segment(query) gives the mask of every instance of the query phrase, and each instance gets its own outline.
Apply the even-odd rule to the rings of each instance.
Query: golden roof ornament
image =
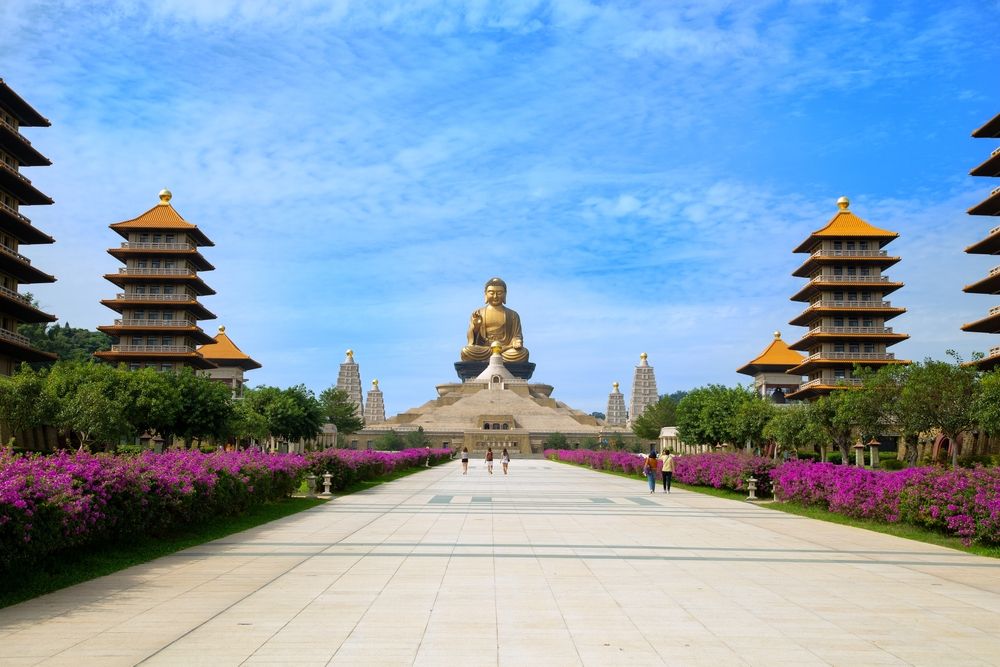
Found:
[[[378,379],[373,379],[372,381],[373,389],[377,390],[378,388],[379,383]]]
[[[346,352],[347,357],[353,359],[353,350],[351,349],[347,349]]]
[[[640,354],[640,359],[642,360],[646,360],[648,357],[647,353],[644,352]]]
[[[780,340],[781,339],[781,335],[780,331],[775,331],[774,333],[774,337],[776,340]]]
[[[168,205],[168,204],[172,197],[172,193],[168,189],[164,188],[159,193],[159,198],[160,200],[159,205]]]
[[[618,391],[619,387],[619,383],[617,382],[613,382],[613,389],[616,393]]]
[[[850,205],[849,199],[845,196],[841,196],[837,201],[837,205],[841,210],[846,212],[849,211],[849,203]]]
[[[226,329],[224,325],[220,325],[218,328],[218,332],[221,334],[224,334]]]
[[[491,350],[493,355],[498,355],[502,353],[502,344],[498,341],[493,341],[491,344]]]

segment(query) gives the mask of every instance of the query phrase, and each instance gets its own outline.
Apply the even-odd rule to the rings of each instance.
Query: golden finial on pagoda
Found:
[[[160,201],[159,205],[167,205],[172,198],[172,194],[169,190],[164,188],[159,193],[159,197]]]
[[[224,334],[225,332],[225,326],[223,325],[221,325],[218,327],[218,331],[220,334]]]
[[[502,351],[502,347],[501,343],[497,341],[493,341],[491,344],[491,348],[492,354],[499,355]]]
[[[347,358],[353,358],[353,350],[351,349],[346,350],[346,352]]]
[[[372,381],[373,389],[378,389],[379,382],[378,379],[373,379]]]
[[[615,392],[617,392],[619,388],[619,383],[617,382],[613,382],[613,388]]]
[[[780,340],[781,339],[781,335],[780,331],[775,331],[773,335],[776,340]]]
[[[642,360],[646,360],[648,357],[647,353],[644,352],[640,354],[640,359]]]
[[[842,196],[837,200],[837,204],[840,209],[844,211],[849,211],[849,204],[850,204],[849,200],[846,196]]]

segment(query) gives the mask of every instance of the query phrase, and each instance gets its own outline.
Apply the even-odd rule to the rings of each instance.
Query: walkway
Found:
[[[616,665],[858,665],[881,664],[971,665],[1000,664],[1000,562],[695,493],[647,494],[645,483],[540,460],[514,460],[511,477],[487,476],[479,463],[463,478],[456,462],[328,503],[314,510],[0,611],[0,665],[93,665],[264,665]]]

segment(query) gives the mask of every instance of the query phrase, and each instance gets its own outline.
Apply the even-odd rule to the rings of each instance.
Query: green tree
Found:
[[[808,407],[800,405],[792,405],[775,410],[774,415],[767,423],[764,429],[764,435],[776,443],[775,454],[776,458],[781,451],[797,451],[815,444],[822,442],[824,434],[810,417]],[[825,461],[825,445],[823,445],[823,457]]]
[[[233,402],[233,409],[228,430],[229,434],[235,437],[237,441],[251,439],[260,441],[266,439],[269,433],[267,417],[257,410],[258,403],[247,399],[255,390],[245,390],[243,399]]]
[[[171,435],[180,436],[185,442],[186,446],[190,447],[194,440],[211,437],[224,438],[232,421],[232,402],[230,389],[222,384],[196,374],[189,367],[175,373],[165,374],[172,382],[178,393],[179,401]]]
[[[178,414],[182,402],[178,384],[167,374],[161,373],[151,368],[129,371],[120,366],[117,370],[119,378],[119,388],[117,393],[121,400],[125,419],[132,435],[137,437],[145,433],[156,433],[162,436],[175,432]]]
[[[50,424],[53,413],[53,402],[45,390],[45,372],[32,369],[26,365],[22,366],[13,376],[0,376],[0,414],[8,427],[16,432]],[[0,443],[1,447],[7,443]]]
[[[428,446],[430,441],[425,435],[423,427],[419,427],[413,431],[407,431],[403,437],[407,448],[420,448]]]
[[[847,390],[836,390],[812,403],[807,406],[810,419],[816,427],[824,436],[826,442],[836,447],[840,453],[842,465],[847,465],[849,461],[849,449],[852,443],[852,418],[846,396]]]
[[[319,400],[322,405],[323,415],[327,422],[332,423],[336,426],[338,433],[346,435],[357,432],[363,429],[365,425],[364,421],[358,413],[357,406],[344,391],[334,386],[321,392]]]
[[[952,465],[957,466],[959,436],[964,432],[972,430],[978,421],[975,406],[978,402],[978,377],[975,367],[962,365],[954,352],[949,350],[948,354],[956,358],[954,363],[929,359],[911,366],[903,393],[914,410],[926,415],[929,426],[938,428],[951,442]]]
[[[59,360],[87,361],[92,360],[93,352],[110,349],[112,341],[111,337],[99,331],[71,327],[68,322],[61,325],[39,323],[37,324],[24,324],[19,327],[19,332],[28,338],[32,346],[40,350],[56,354]],[[40,307],[36,299],[29,293],[24,294],[35,307]],[[53,362],[40,362],[32,366],[41,367],[51,366]]]
[[[979,386],[979,393],[973,407],[974,416],[980,427],[989,434],[1000,434],[1000,367],[982,375]]]
[[[76,435],[81,448],[89,447],[92,443],[103,446],[117,442],[129,429],[120,392],[121,384],[120,371],[110,365],[81,361],[59,361],[54,364],[46,376],[45,391],[53,405],[52,424],[67,435]]]
[[[740,435],[734,424],[734,416],[745,399],[746,390],[742,388],[732,388],[713,384],[690,391],[677,406],[676,421],[680,438],[685,443],[716,446],[724,443],[743,444],[736,442]]]
[[[546,437],[543,442],[544,449],[565,449],[567,446],[567,439],[565,435],[559,432],[553,432]]]
[[[374,444],[375,449],[382,451],[398,451],[406,448],[406,440],[393,430],[391,430],[382,434],[375,439]]]
[[[646,440],[655,440],[659,438],[660,429],[665,426],[674,426],[677,422],[677,406],[669,396],[663,396],[655,403],[647,407],[641,415],[633,420],[632,431],[640,438]]]
[[[263,386],[246,393],[243,400],[250,402],[248,407],[266,419],[268,437],[291,441],[314,439],[321,431],[324,420],[323,407],[310,390],[301,385],[285,389]]]
[[[749,451],[766,439],[764,433],[768,424],[775,414],[776,408],[770,400],[762,397],[750,389],[742,388],[736,410],[732,416],[732,443],[738,446],[745,446]]]

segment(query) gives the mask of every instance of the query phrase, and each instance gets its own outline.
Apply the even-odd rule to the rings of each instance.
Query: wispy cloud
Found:
[[[57,274],[61,282],[33,290],[63,320],[91,328],[114,317],[97,302],[116,290],[99,277],[117,266],[104,250],[117,241],[106,226],[151,206],[160,187],[171,187],[176,208],[217,242],[205,252],[218,269],[205,278],[219,293],[205,300],[241,347],[265,364],[250,377],[257,383],[330,385],[346,348],[355,348],[366,380],[379,377],[391,413],[430,399],[434,382],[450,380],[469,312],[480,303],[483,280],[496,273],[508,280],[540,379],[556,386],[556,396],[583,409],[602,409],[613,380],[628,384],[640,351],[649,352],[664,390],[741,379],[732,372],[761,349],[800,309],[787,299],[802,283],[789,275],[800,261],[790,250],[834,213],[836,196],[850,194],[857,212],[875,224],[899,231],[897,275],[908,283],[892,299],[910,310],[896,325],[913,336],[898,352],[913,358],[988,347],[989,342],[957,329],[986,310],[985,298],[961,294],[961,287],[989,268],[960,251],[987,229],[961,213],[985,188],[963,174],[992,148],[967,141],[968,131],[1000,109],[992,63],[1000,53],[989,31],[1000,10],[971,1],[930,7],[923,3],[765,2],[602,3],[583,0],[342,2],[27,0],[0,5],[0,20],[16,37],[0,44],[3,77],[54,123],[29,135],[56,165],[28,173],[58,204],[27,213],[59,243],[29,250],[36,264]]]

